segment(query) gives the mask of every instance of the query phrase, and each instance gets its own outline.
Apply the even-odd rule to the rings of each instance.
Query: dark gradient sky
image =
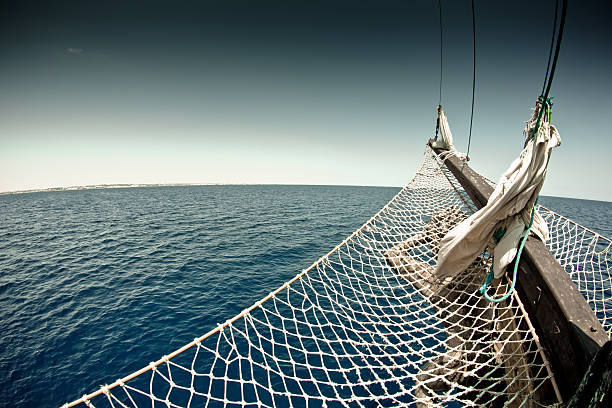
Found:
[[[433,134],[439,82],[438,1],[145,1],[83,1],[5,2],[1,9],[0,42],[3,57],[0,72],[0,191],[102,183],[155,183],[180,182],[348,184],[403,186],[419,166],[426,141]],[[606,1],[572,1],[570,5],[564,41],[551,93],[554,97],[553,118],[564,144],[554,151],[543,194],[612,201],[610,109],[611,9]],[[542,87],[553,20],[554,1],[480,2],[476,2],[477,34],[477,92],[470,165],[495,180],[521,151],[523,126]],[[442,99],[458,149],[466,151],[471,96],[472,44],[470,0],[444,2],[444,75]]]

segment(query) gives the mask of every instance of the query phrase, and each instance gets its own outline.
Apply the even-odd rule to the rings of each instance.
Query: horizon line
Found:
[[[255,186],[259,185],[282,186],[327,186],[350,187],[372,187],[395,188],[403,188],[403,186],[379,185],[342,184],[319,184],[297,183],[222,183],[217,183],[113,183],[65,186],[60,186],[41,188],[18,190],[0,191],[0,195],[21,194],[40,192],[67,191],[71,191],[120,188],[162,187],[183,186],[246,186],[250,185]]]
[[[76,185],[72,186],[59,186],[44,188],[20,190],[0,191],[0,195],[24,194],[42,192],[71,191],[93,190],[100,189],[127,188],[160,187],[200,186],[324,186],[347,187],[366,187],[389,188],[402,188],[405,186],[378,185],[342,184],[328,184],[284,183],[111,183],[107,184]],[[593,201],[608,203],[612,203],[611,201],[583,198],[547,195],[542,196],[547,197]]]

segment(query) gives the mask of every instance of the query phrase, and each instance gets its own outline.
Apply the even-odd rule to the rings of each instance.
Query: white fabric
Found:
[[[453,144],[453,139],[448,120],[441,106],[439,104],[438,109],[438,124],[440,131],[441,139],[439,140],[437,139],[432,142],[432,147],[440,149],[448,150],[452,152],[458,157],[462,160],[466,160],[466,154],[457,151]]]
[[[452,133],[451,133],[447,118],[441,106],[438,106],[438,124],[441,136],[441,140],[435,140],[433,143],[433,147],[442,149],[451,150],[455,150],[453,143]]]
[[[520,215],[517,215],[511,218],[511,222],[506,231],[503,237],[497,245],[492,250],[494,261],[494,272],[495,278],[501,277],[502,273],[506,266],[510,264],[515,257],[518,250],[517,245],[518,241],[524,236],[525,229],[525,225]]]
[[[441,278],[452,277],[464,271],[488,245],[495,258],[494,265],[495,277],[501,277],[505,268],[514,258],[518,242],[530,220],[532,208],[542,186],[551,149],[559,145],[561,141],[556,128],[547,122],[542,122],[535,140],[529,138],[521,154],[501,177],[493,193],[485,206],[455,227],[442,239],[435,274]],[[536,212],[532,229],[535,235],[545,241],[548,233],[547,227],[541,216]],[[506,228],[506,233],[500,242],[495,246],[492,237],[499,227]],[[525,129],[526,134],[530,135],[535,125],[537,109]]]

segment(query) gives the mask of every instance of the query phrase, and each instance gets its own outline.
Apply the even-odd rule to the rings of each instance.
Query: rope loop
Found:
[[[551,110],[553,105],[552,100],[555,97],[546,97],[544,100],[544,96],[538,96],[538,101],[536,105],[538,112],[536,123],[530,137],[531,140],[535,139],[535,138],[539,131],[542,119],[547,122],[550,122],[551,116]]]
[[[536,199],[532,208],[530,222],[524,233],[524,235],[519,246],[518,251],[515,257],[513,275],[510,289],[500,298],[494,298],[489,296],[486,292],[489,285],[492,281],[494,277],[494,267],[492,266],[483,284],[478,291],[488,300],[492,302],[498,303],[503,301],[510,297],[515,287],[520,259],[524,246],[531,230],[539,198],[539,195]],[[497,230],[494,236],[499,236],[500,230]],[[499,239],[501,240],[505,231],[503,231]]]

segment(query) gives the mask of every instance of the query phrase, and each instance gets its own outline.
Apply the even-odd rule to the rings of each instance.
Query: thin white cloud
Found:
[[[84,53],[84,49],[80,48],[67,48],[67,51],[72,54],[81,55]]]

